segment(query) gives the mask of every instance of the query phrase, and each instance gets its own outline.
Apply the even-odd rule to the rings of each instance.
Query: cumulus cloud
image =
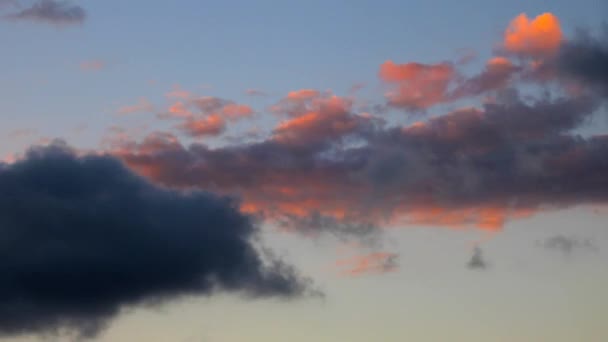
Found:
[[[80,337],[94,336],[123,309],[139,305],[150,305],[185,296],[214,294],[219,291],[235,291],[251,297],[270,296],[292,297],[314,292],[308,279],[302,278],[291,266],[253,246],[258,231],[251,218],[240,213],[236,202],[232,199],[200,191],[180,192],[157,187],[129,171],[115,158],[103,155],[78,155],[64,144],[55,142],[48,146],[31,148],[25,157],[10,164],[0,164],[0,248],[0,336],[66,331]]]
[[[538,58],[548,56],[556,53],[563,39],[563,36],[559,20],[556,16],[551,13],[543,13],[534,18],[530,18],[523,13],[513,19],[504,33],[504,48],[507,52],[526,57]]]
[[[82,24],[86,18],[86,12],[83,8],[68,1],[44,0],[39,0],[32,4],[32,6],[15,13],[8,15],[7,18],[14,20],[26,20],[42,22],[57,25],[65,25]]]

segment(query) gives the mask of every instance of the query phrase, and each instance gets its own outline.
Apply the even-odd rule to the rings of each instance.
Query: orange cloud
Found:
[[[253,114],[253,110],[250,106],[238,104],[231,103],[224,106],[221,111],[223,115],[230,119],[234,120],[240,118],[249,117]]]
[[[514,19],[511,22],[504,34],[504,48],[509,52],[520,55],[538,58],[554,54],[558,49],[563,39],[563,37],[559,21],[557,17],[550,13],[544,13],[533,19],[528,18],[527,15],[522,13]]]
[[[370,119],[350,112],[352,105],[352,101],[343,97],[333,96],[325,97],[314,98],[309,106],[304,107],[305,112],[293,118],[280,123],[274,131],[274,138],[281,143],[292,144],[305,144],[322,143],[329,139],[337,139],[354,131]]]
[[[396,89],[391,90],[387,95],[390,104],[396,107],[400,107],[410,109],[425,109],[448,100],[447,93],[448,87],[455,77],[456,73],[453,66],[449,63],[429,64],[414,63],[396,64],[390,60],[385,62],[381,65],[379,75],[382,80],[388,83],[393,83],[397,85]]]
[[[150,112],[154,111],[154,106],[145,98],[140,98],[136,104],[132,105],[124,106],[118,109],[118,114],[122,114],[123,115],[136,113],[143,112]]]
[[[319,96],[319,91],[312,89],[301,89],[303,90],[292,91],[288,93],[287,98],[293,100],[303,100],[310,99],[314,97]]]
[[[80,65],[81,70],[88,71],[97,71],[102,69],[106,67],[106,62],[105,62],[101,60],[92,60],[88,61],[83,61]]]
[[[189,135],[194,137],[211,136],[219,135],[224,132],[226,124],[223,118],[219,115],[214,114],[206,117],[194,119],[192,118],[188,119],[181,125],[179,127],[182,131]]]
[[[359,276],[369,274],[381,274],[395,271],[397,268],[396,262],[397,254],[384,252],[377,252],[368,254],[357,256],[351,258],[338,260],[335,265],[343,269],[340,274],[347,276]]]

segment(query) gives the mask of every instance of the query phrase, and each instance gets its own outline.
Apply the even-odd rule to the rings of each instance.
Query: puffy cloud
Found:
[[[8,15],[7,18],[14,20],[29,20],[43,22],[58,25],[66,25],[79,24],[83,23],[86,18],[86,13],[84,9],[67,1],[45,0],[39,0],[30,7],[24,9],[16,13]]]
[[[452,64],[448,63],[430,64],[415,63],[397,64],[389,60],[381,65],[379,75],[384,82],[396,84],[396,88],[390,91],[386,96],[391,106],[413,110],[423,110],[437,104],[448,101],[447,93],[449,85],[455,78],[456,72]]]
[[[559,20],[556,16],[550,13],[544,13],[532,19],[528,18],[526,14],[522,13],[512,20],[505,32],[503,46],[506,51],[522,56],[537,58],[545,57],[556,53],[563,39],[562,33]]]
[[[0,163],[0,231],[3,237],[0,243],[0,336],[65,331],[85,337],[93,336],[124,308],[154,304],[175,298],[194,295],[211,295],[219,291],[236,291],[252,297],[275,296],[291,297],[314,292],[308,279],[303,278],[291,267],[267,252],[262,253],[251,244],[258,231],[250,218],[240,213],[235,200],[200,191],[180,192],[157,187],[129,171],[115,158],[102,155],[77,155],[63,144],[56,142],[46,147],[34,147],[22,158],[9,165]]]

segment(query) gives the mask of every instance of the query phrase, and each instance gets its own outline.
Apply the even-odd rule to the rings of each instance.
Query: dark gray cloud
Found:
[[[556,250],[564,253],[565,254],[569,254],[576,250],[595,250],[595,246],[590,239],[581,239],[576,237],[560,235],[555,235],[557,236],[550,237],[538,243],[538,245],[550,250]]]
[[[0,324],[0,336],[36,333],[51,333],[65,330],[82,337],[94,336],[107,322],[124,308],[157,303],[174,298],[193,295],[210,295],[218,291],[235,291],[250,297],[267,296],[291,297],[314,292],[308,278],[303,278],[290,266],[265,251],[260,252],[253,245],[257,230],[250,217],[240,213],[234,200],[202,191],[178,192],[157,187],[126,169],[121,162],[111,156],[77,155],[62,143],[56,142],[49,146],[32,148],[23,159],[13,164],[0,164]]]
[[[86,12],[83,8],[68,1],[44,0],[39,0],[31,6],[13,14],[8,15],[7,18],[15,20],[28,20],[44,22],[52,24],[60,25],[81,24],[86,18]]]
[[[483,258],[483,254],[481,248],[477,246],[476,246],[473,251],[472,257],[471,258],[467,264],[467,267],[471,269],[484,269],[488,266],[487,265]]]
[[[606,96],[608,96],[608,24],[605,24],[601,33],[595,36],[588,32],[581,30],[575,38],[564,43],[560,50],[555,63],[558,70],[563,74],[579,81],[584,85],[597,88]]]

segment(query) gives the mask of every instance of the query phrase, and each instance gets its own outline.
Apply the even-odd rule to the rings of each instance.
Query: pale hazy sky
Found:
[[[356,137],[368,142],[398,126],[406,133],[432,126],[429,120],[483,107],[517,88],[524,99],[550,93],[548,103],[561,96],[572,101],[594,96],[592,108],[577,124],[555,128],[562,135],[579,133],[590,146],[594,137],[608,133],[605,68],[596,81],[576,78],[578,92],[559,77],[542,79],[531,65],[549,65],[582,28],[598,33],[608,9],[605,0],[453,1],[196,1],[192,0],[74,1],[0,1],[0,40],[4,43],[0,60],[0,159],[12,164],[30,145],[44,145],[60,137],[80,154],[106,152],[120,159],[134,171],[170,187],[195,187],[244,197],[243,211],[273,213],[259,223],[263,244],[309,278],[325,295],[251,299],[230,291],[209,295],[175,298],[158,305],[125,306],[92,341],[203,341],[208,342],[261,341],[608,341],[608,283],[607,176],[597,176],[587,191],[575,192],[581,178],[592,179],[596,174],[588,169],[550,173],[564,183],[551,187],[515,182],[487,195],[463,194],[445,184],[447,202],[407,202],[409,198],[427,198],[409,183],[382,183],[397,176],[382,173],[357,191],[343,193],[361,174],[326,191],[325,179],[356,163],[358,154],[342,154],[339,147],[318,153],[346,163],[316,172],[287,158],[269,175],[282,180],[282,169],[297,190],[256,175],[262,165],[244,159],[258,150],[243,147],[270,142],[311,146],[324,139],[342,139],[343,131],[368,120],[381,120],[385,128]],[[531,30],[521,33],[526,45],[509,45],[504,34],[511,21],[524,12],[530,20],[546,12],[559,20],[560,40],[549,47],[553,26],[542,26],[539,41]],[[163,132],[188,151],[151,165],[130,153],[147,154],[144,138]],[[183,162],[199,151],[186,149],[190,142],[242,153],[233,158],[207,157],[221,165],[196,179],[196,163]],[[371,207],[368,219],[354,221],[374,225],[370,234],[335,231],[343,215],[360,213],[361,204]],[[463,182],[472,188],[487,165],[473,165],[479,169],[451,169],[435,179]],[[313,211],[332,218],[331,222],[307,224],[304,232],[282,228],[274,215],[307,220]],[[471,135],[483,142],[484,131],[475,131],[469,126],[448,123],[431,141]],[[356,115],[327,126],[311,124],[300,131],[288,131],[305,121],[335,115],[334,105]],[[608,166],[605,144],[600,151],[583,155],[577,163],[602,170]],[[392,208],[397,186],[407,187],[405,216],[394,220]],[[3,336],[0,316],[0,341],[15,342],[64,340],[50,335]],[[496,154],[490,177],[496,184],[510,181],[499,172],[511,165]],[[450,87],[477,82],[475,86],[461,88],[468,95],[436,95],[445,76]],[[518,139],[530,139],[524,126],[506,119],[500,123],[513,126]],[[412,179],[438,170],[429,166],[409,170]],[[483,265],[468,267],[477,245]],[[316,90],[302,102],[289,92]],[[221,101],[217,108],[207,109],[197,99]],[[404,163],[423,164],[426,159],[408,154]],[[553,128],[532,127],[530,133],[554,134]],[[245,180],[234,188],[225,184],[252,175],[253,186]],[[567,147],[555,145],[548,152],[549,159]],[[507,69],[491,69],[491,57],[495,63],[508,63]],[[559,119],[549,118],[538,126],[549,127]],[[533,169],[542,163],[526,159],[525,165]],[[487,80],[473,77],[488,69]],[[494,82],[502,70],[511,75]],[[397,64],[394,70],[385,69],[389,60]],[[171,173],[192,167],[194,173]],[[0,226],[5,220],[0,200]],[[290,157],[303,159],[301,149]],[[166,166],[167,160],[177,162],[175,168]],[[524,115],[541,115],[532,109]],[[512,198],[502,196],[513,188]],[[0,305],[0,314],[10,311]]]

